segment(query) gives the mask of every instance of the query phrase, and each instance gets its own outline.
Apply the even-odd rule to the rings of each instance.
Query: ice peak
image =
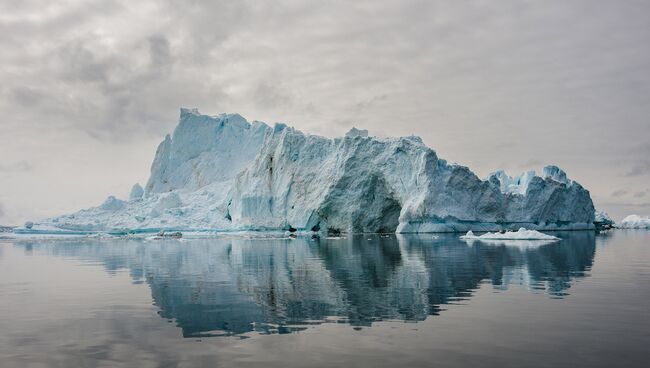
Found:
[[[129,196],[129,200],[137,200],[142,199],[142,198],[144,194],[144,190],[140,184],[136,183],[137,184],[134,184],[132,188]]]
[[[284,130],[289,127],[286,124],[282,123],[276,122],[273,128],[274,133],[278,133]]]
[[[369,133],[368,134],[368,130],[362,129],[357,129],[356,127],[352,127],[345,135],[345,137],[353,137],[351,138],[358,137],[368,137]]]
[[[180,110],[180,118],[182,119],[185,117],[189,115],[194,116],[200,116],[201,114],[198,109],[199,108],[189,108],[181,107]]]
[[[126,202],[117,198],[113,196],[110,196],[98,207],[102,210],[109,211],[118,211],[124,208],[126,204]]]
[[[572,181],[568,179],[566,173],[561,169],[557,166],[554,165],[544,166],[542,173],[542,178],[545,179],[549,178],[558,182],[570,185]]]
[[[230,114],[225,114],[221,116],[222,121],[225,123],[234,124],[239,125],[245,127],[249,127],[250,123],[241,115],[237,113],[234,113]]]
[[[525,195],[529,184],[536,175],[535,171],[531,170],[514,177],[510,177],[504,170],[497,170],[489,175],[488,180],[499,185],[499,187],[502,193]]]
[[[261,123],[251,125],[245,118],[238,114],[221,114],[214,116],[202,114],[196,109],[182,108],[180,120],[171,137],[168,135],[158,148],[151,170],[151,176],[146,186],[145,195],[148,196],[153,193],[160,193],[178,189],[194,190],[209,184],[230,179],[243,170],[259,151],[267,133],[271,128]]]

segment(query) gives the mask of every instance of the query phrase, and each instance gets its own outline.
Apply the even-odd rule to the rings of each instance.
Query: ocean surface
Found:
[[[589,232],[558,232],[561,242],[464,242],[455,235],[364,235],[335,238],[258,239],[239,237],[203,239],[163,240],[113,239],[0,240],[0,367],[326,367],[650,367],[650,231],[618,230],[600,234]]]

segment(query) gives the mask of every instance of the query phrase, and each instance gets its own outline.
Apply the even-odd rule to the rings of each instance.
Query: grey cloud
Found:
[[[650,142],[646,142],[644,143],[643,143],[633,147],[632,150],[633,152],[638,153],[642,155],[650,155]]]
[[[632,166],[632,168],[625,174],[628,176],[638,176],[649,175],[650,173],[650,159],[643,159],[642,161]]]
[[[627,190],[622,189],[612,192],[611,195],[613,197],[620,197],[624,196],[629,193]]]
[[[253,92],[252,97],[257,105],[263,108],[278,108],[283,109],[290,108],[292,104],[292,97],[289,91],[279,84],[266,81],[263,81],[257,85]]]
[[[39,0],[32,1],[8,2],[0,2],[0,12],[3,16],[0,20],[0,29],[2,36],[0,43],[20,47],[27,54],[34,52],[39,52],[61,42],[75,33],[73,37],[79,37],[80,33],[73,32],[77,28],[116,16],[124,9],[120,2],[111,0],[99,2],[73,1],[67,2],[65,6],[52,2],[45,4]]]
[[[85,41],[77,41],[71,44],[65,45],[58,50],[59,68],[62,78],[71,82],[92,82],[107,83],[109,73],[118,66],[114,61],[109,59],[99,60],[97,56],[85,46]]]
[[[625,175],[631,177],[650,175],[650,142],[645,142],[635,145],[626,145],[623,149],[628,155],[627,162],[633,162],[629,170],[625,172]]]
[[[40,90],[27,86],[18,86],[9,90],[9,98],[14,102],[21,106],[26,107],[33,107],[40,104],[47,96]]]
[[[17,161],[19,162],[7,163],[0,163],[0,172],[24,172],[29,171],[33,169],[33,167],[29,162],[25,161]]]
[[[177,28],[177,36],[187,49],[187,55],[193,62],[204,65],[209,63],[212,58],[220,58],[227,57],[227,55],[212,55],[213,51],[237,32],[255,22],[262,21],[266,17],[263,10],[280,4],[271,4],[267,5],[263,3],[236,0],[214,1],[200,1],[184,2],[172,0],[166,0],[158,4],[163,4],[161,13],[168,14],[173,14],[173,22],[167,26]],[[253,3],[258,9],[255,15]]]
[[[356,113],[360,113],[366,110],[370,109],[388,99],[388,95],[386,94],[381,94],[376,96],[375,96],[367,100],[358,102],[354,105],[354,109]]]
[[[148,38],[150,54],[150,59],[152,66],[157,67],[167,67],[172,61],[172,57],[170,49],[170,43],[168,39],[163,35],[155,35]]]
[[[36,74],[53,73],[52,83],[65,82],[56,94],[71,96],[64,103],[59,120],[84,122],[72,124],[98,137],[136,137],[169,120],[171,104],[208,106],[219,112],[220,105],[229,111],[246,109],[248,99],[263,113],[282,112],[308,119],[312,104],[324,105],[323,123],[332,124],[344,114],[349,114],[360,124],[386,124],[396,116],[404,117],[404,123],[416,124],[427,117],[447,119],[436,112],[466,101],[462,109],[467,118],[449,120],[460,129],[467,129],[500,93],[496,81],[504,88],[514,88],[514,97],[547,88],[545,79],[531,80],[526,68],[557,64],[543,61],[552,54],[538,54],[531,44],[547,44],[554,52],[573,60],[574,46],[566,43],[560,29],[554,31],[547,26],[548,18],[576,10],[561,4],[533,6],[512,2],[506,12],[487,9],[473,3],[448,5],[419,1],[404,3],[361,2],[351,5],[283,1],[272,4],[242,1],[197,2],[183,3],[169,0],[142,7],[151,13],[130,14],[137,6],[123,7],[120,2],[109,2],[102,9],[80,2],[30,27],[53,32],[46,39],[55,47],[43,56],[59,58],[58,65],[44,65]],[[100,30],[113,19],[124,19],[142,23],[144,16],[152,26],[134,27],[134,31],[110,37]],[[597,38],[590,30],[600,30],[597,23],[585,22],[575,37]],[[475,129],[490,129],[496,124],[509,124],[488,114]],[[512,44],[507,59],[489,44]],[[280,88],[268,77],[269,73],[291,81]],[[513,34],[509,29],[516,26],[518,16],[530,23]],[[228,105],[211,102],[226,96],[232,97]],[[590,70],[574,67],[579,76]],[[390,104],[384,103],[388,94],[394,96]],[[526,89],[527,85],[538,82],[534,89]],[[250,90],[253,94],[229,92]],[[40,11],[35,4],[30,11]],[[379,131],[389,131],[385,125]],[[469,22],[475,31],[467,28]]]
[[[542,161],[535,159],[530,159],[518,165],[521,168],[528,169],[532,169],[540,166],[543,164]]]
[[[640,191],[642,192],[637,192],[633,194],[633,197],[636,198],[642,198],[646,196],[647,192],[648,191]]]

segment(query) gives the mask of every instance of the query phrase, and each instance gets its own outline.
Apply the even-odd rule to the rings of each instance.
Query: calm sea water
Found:
[[[468,367],[647,367],[650,363],[650,231],[617,231],[602,235],[585,232],[558,233],[562,241],[548,245],[464,243],[455,236],[356,236],[345,239],[213,239],[149,241],[137,240],[0,240],[0,367],[189,367],[194,366],[263,367],[396,367],[409,366]]]

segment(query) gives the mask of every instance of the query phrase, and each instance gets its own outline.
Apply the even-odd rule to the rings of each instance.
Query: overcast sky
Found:
[[[204,113],[238,112],[250,120],[287,123],[305,132],[333,137],[344,133],[354,125],[381,136],[418,135],[443,158],[469,166],[481,177],[500,167],[513,174],[555,163],[591,191],[596,206],[605,209],[618,220],[629,212],[650,215],[650,0],[568,1],[250,1],[69,1],[0,0],[0,224],[16,224],[99,204],[109,193],[125,198],[133,182],[146,182],[157,144],[176,125],[180,106],[197,107]]]

